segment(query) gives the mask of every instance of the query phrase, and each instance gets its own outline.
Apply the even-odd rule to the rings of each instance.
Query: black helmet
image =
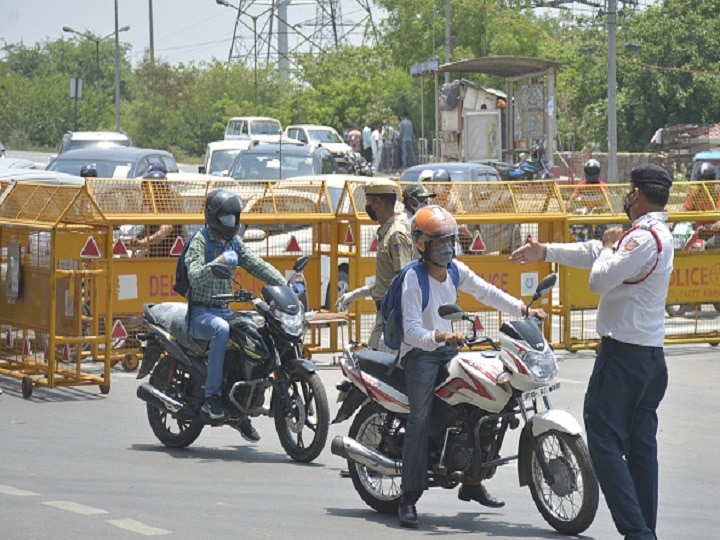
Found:
[[[206,223],[213,232],[226,240],[230,240],[238,233],[240,225],[240,214],[242,207],[242,202],[239,196],[230,191],[222,189],[217,189],[212,191],[207,195],[204,210]],[[231,215],[235,217],[233,224],[225,224],[220,218]]]
[[[82,166],[80,172],[80,176],[84,178],[89,177],[98,177],[98,173],[95,164],[87,164]]]
[[[698,171],[698,180],[715,180],[717,177],[717,170],[715,166],[708,162],[704,162],[701,166]]]
[[[432,182],[450,182],[451,178],[448,172],[444,169],[438,169],[433,172]]]
[[[586,179],[590,182],[596,182],[599,180],[601,168],[599,161],[595,159],[590,159],[585,163],[584,168],[584,175]]]
[[[150,170],[142,177],[145,179],[165,179],[167,178],[166,174],[159,170]]]

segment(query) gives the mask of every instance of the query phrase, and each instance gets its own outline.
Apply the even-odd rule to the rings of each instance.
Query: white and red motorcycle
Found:
[[[489,344],[493,350],[460,351],[439,373],[432,411],[428,458],[430,485],[453,489],[464,477],[482,481],[493,476],[498,466],[518,460],[519,485],[528,487],[539,512],[554,529],[568,535],[581,534],[593,521],[598,507],[599,490],[579,423],[567,412],[552,408],[547,394],[560,386],[554,380],[558,369],[555,355],[541,332],[541,320],[527,318],[502,323],[499,344],[487,337],[478,338],[474,325],[470,345]],[[403,368],[395,365],[395,355],[354,347],[351,343],[345,349],[339,365],[347,379],[338,384],[340,408],[334,423],[349,419],[358,408],[347,437],[336,436],[330,450],[348,461],[349,473],[356,491],[371,508],[384,513],[396,513],[399,504],[404,434],[409,408]],[[517,455],[501,456],[501,449],[508,429],[516,429],[522,424]],[[471,320],[457,305],[440,306],[439,315],[452,321]],[[541,282],[530,304],[552,289],[557,277],[553,273]]]

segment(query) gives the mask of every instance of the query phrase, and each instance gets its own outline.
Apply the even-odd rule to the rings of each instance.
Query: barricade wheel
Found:
[[[24,398],[30,398],[32,394],[33,388],[33,382],[30,376],[23,376],[21,386],[22,390],[22,394]]]
[[[130,372],[137,370],[139,366],[139,359],[135,353],[128,353],[123,357],[121,362],[122,366],[125,371]]]
[[[105,395],[109,393],[111,384],[110,381],[99,384],[99,387],[101,394]]]

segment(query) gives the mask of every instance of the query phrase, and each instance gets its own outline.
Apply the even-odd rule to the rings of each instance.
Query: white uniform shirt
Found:
[[[402,357],[413,348],[419,348],[426,351],[432,351],[445,344],[435,342],[435,331],[448,332],[453,331],[451,321],[443,319],[438,315],[438,306],[448,303],[457,303],[458,293],[448,272],[444,282],[439,282],[428,274],[429,288],[428,306],[422,311],[422,294],[417,275],[414,270],[409,270],[404,278],[401,303],[403,318],[404,339],[400,351]],[[459,274],[458,289],[470,294],[487,306],[515,316],[521,315],[522,301],[511,296],[500,289],[488,283],[473,272],[462,262],[455,260]]]
[[[614,251],[610,249],[603,249],[601,241],[595,240],[571,244],[547,244],[546,260],[575,267],[591,269],[589,283],[591,291],[600,295],[596,324],[596,330],[601,337],[607,336],[625,343],[647,346],[662,347],[665,334],[665,306],[673,264],[674,248],[671,234],[666,224],[667,212],[652,212],[638,218],[632,225],[640,227],[624,237]],[[652,227],[658,235],[662,244],[662,250],[658,255],[657,242],[647,227]],[[643,280],[634,284],[625,282]]]

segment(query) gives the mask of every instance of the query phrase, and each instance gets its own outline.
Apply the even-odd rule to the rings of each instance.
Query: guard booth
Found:
[[[673,184],[666,209],[673,234],[674,246],[674,268],[669,287],[666,309],[666,343],[720,343],[720,251],[702,248],[698,250],[692,239],[698,237],[693,231],[698,223],[720,220],[720,210],[717,205],[720,182],[678,182]],[[601,238],[607,227],[629,227],[629,221],[623,209],[623,203],[631,184],[607,184],[609,185],[557,186],[566,212],[566,226],[559,241],[584,241]],[[595,325],[599,296],[591,292],[588,285],[590,271],[558,264],[562,321],[562,346],[571,352],[583,349],[595,348],[599,343]]]
[[[515,163],[520,152],[528,151],[534,143],[541,143],[551,168],[555,151],[556,124],[555,113],[555,89],[557,72],[561,64],[553,61],[537,58],[501,56],[491,56],[458,61],[441,65],[436,73],[436,86],[439,73],[481,73],[504,78],[506,84],[505,95],[501,102],[495,99],[502,97],[467,80],[466,91],[460,93],[456,119],[441,126],[439,104],[436,100],[436,146],[435,155],[442,159],[446,154],[441,152],[441,146],[462,157],[462,161],[483,159]],[[496,104],[504,102],[504,106]]]
[[[1,269],[0,312],[0,374],[22,379],[22,396],[30,397],[34,386],[54,387],[63,386],[98,385],[103,394],[110,391],[110,336],[99,331],[102,326],[107,327],[112,316],[112,301],[107,283],[112,272],[112,230],[99,209],[83,186],[53,185],[10,182],[0,194],[0,265]],[[82,359],[89,355],[103,364],[102,374],[83,371]]]
[[[555,182],[466,182],[428,183],[426,187],[437,194],[434,203],[446,208],[455,216],[460,228],[460,242],[456,248],[459,258],[484,279],[511,294],[528,302],[541,279],[552,272],[550,263],[540,262],[523,266],[513,265],[508,261],[509,253],[523,243],[528,235],[545,241],[561,234],[565,214]],[[378,224],[370,219],[365,212],[364,183],[348,181],[341,198],[337,214],[337,236],[349,263],[348,286],[350,290],[374,282],[377,247],[378,243],[376,235]],[[355,342],[366,343],[374,325],[376,309],[371,299],[363,299],[351,305],[349,316],[353,322],[352,335]],[[475,315],[487,335],[495,337],[506,315],[484,305],[471,296],[461,293],[459,303],[466,311]],[[550,315],[547,324],[548,332],[552,325],[551,298],[544,298],[544,306]],[[401,211],[401,203],[397,202],[396,213]],[[458,330],[470,330],[459,325]]]
[[[295,262],[300,256],[307,255],[310,260],[304,272],[305,276],[321,276],[320,235],[323,224],[328,228],[335,218],[327,187],[323,180],[246,181],[240,182],[226,178],[211,179],[87,179],[87,189],[97,203],[114,232],[113,247],[113,273],[111,281],[114,308],[113,333],[113,355],[120,358],[125,369],[135,370],[139,362],[137,334],[146,331],[142,321],[143,305],[164,302],[186,302],[174,289],[177,260],[186,244],[205,222],[204,205],[207,194],[214,189],[226,189],[237,194],[243,202],[242,218],[244,243],[247,247],[289,277]],[[320,311],[321,291],[315,280],[308,278],[306,305],[308,310]],[[243,287],[258,295],[264,284],[238,267],[235,277]],[[165,226],[165,238],[159,244],[152,239]],[[149,235],[151,240],[150,246],[144,241]]]

